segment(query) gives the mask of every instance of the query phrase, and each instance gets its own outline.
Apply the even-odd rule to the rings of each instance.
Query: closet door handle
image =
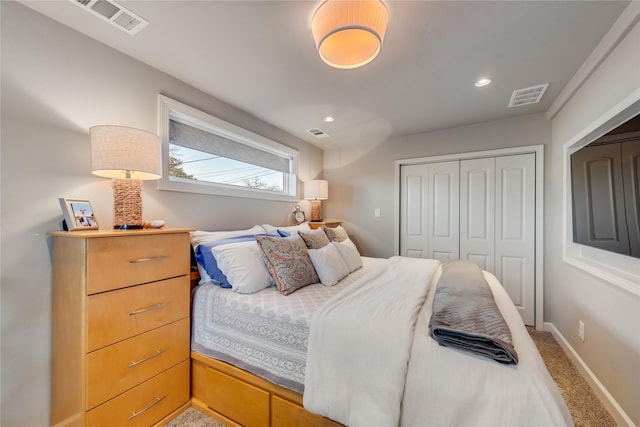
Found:
[[[129,312],[128,315],[131,316],[151,311],[161,308],[167,305],[165,304],[167,303],[160,303],[155,305],[140,309]]]
[[[150,409],[161,402],[164,398],[165,399],[166,395],[161,397],[157,397],[153,402],[144,408],[139,411],[135,412],[133,412],[128,418],[128,420],[131,420]]]
[[[134,367],[138,365],[154,358],[166,352],[166,349],[162,349],[158,350],[154,353],[139,360],[130,363],[128,366],[130,368]]]
[[[167,256],[162,255],[160,256],[150,257],[134,259],[133,260],[129,260],[129,263],[140,263],[154,261],[162,260],[167,258]]]

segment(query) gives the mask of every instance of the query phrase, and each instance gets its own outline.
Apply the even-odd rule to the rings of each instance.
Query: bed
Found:
[[[192,319],[192,405],[228,425],[265,426],[403,425],[573,425],[570,414],[511,301],[496,278],[487,272],[481,273],[490,289],[497,308],[508,327],[518,364],[505,364],[461,350],[440,345],[430,334],[430,322],[443,267],[439,261],[394,257],[387,259],[342,256],[342,260],[328,256],[327,242],[339,249],[330,252],[342,254],[346,246],[357,250],[342,228],[335,231],[325,230],[328,241],[316,242],[319,234],[305,226],[277,228],[266,225],[233,232],[215,233],[196,232],[191,237],[202,280],[194,289]],[[269,250],[261,250],[286,241],[300,240],[297,236],[307,236],[302,239],[316,274],[314,283],[291,290],[278,281],[279,272],[270,265]],[[212,255],[221,270],[241,287],[221,282],[213,271],[204,269],[203,254]],[[340,273],[331,277],[336,264],[341,264]]]

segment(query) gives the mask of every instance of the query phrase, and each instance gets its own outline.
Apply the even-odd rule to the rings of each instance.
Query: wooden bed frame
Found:
[[[342,425],[327,418],[306,411],[303,407],[302,395],[288,389],[279,386],[248,372],[227,363],[207,357],[192,350],[191,355],[191,405],[214,419],[233,427],[300,427],[337,427]]]

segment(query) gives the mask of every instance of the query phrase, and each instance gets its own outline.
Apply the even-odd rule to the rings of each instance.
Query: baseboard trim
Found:
[[[614,419],[617,425],[635,427],[637,427],[617,402],[586,364],[583,360],[555,326],[552,322],[544,322],[544,331],[550,332],[554,337],[560,346],[580,373],[590,386],[596,395]]]

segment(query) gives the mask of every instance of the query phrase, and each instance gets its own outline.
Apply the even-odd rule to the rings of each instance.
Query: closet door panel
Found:
[[[494,222],[495,172],[495,158],[482,158],[480,159],[464,160],[460,162],[460,258],[476,262],[482,268],[491,272],[494,271],[494,233],[495,226]]]
[[[500,157],[496,157],[496,221],[495,248],[496,264],[494,273],[501,282],[522,316],[526,324],[533,324],[535,320],[535,239],[535,153]]]
[[[427,244],[428,191],[428,170],[427,165],[421,164],[419,165],[406,165],[401,167],[400,175],[401,175],[400,213],[401,219],[400,248],[400,255],[409,257],[420,258],[424,258],[428,257]]]
[[[607,144],[586,147],[571,155],[571,164],[573,203],[574,241],[586,245],[623,254],[630,254],[624,203],[622,195],[624,190],[622,173],[620,144]]]
[[[481,269],[489,271],[488,266],[490,259],[489,255],[480,253],[476,253],[468,252],[466,255],[466,259],[473,262],[477,264]]]
[[[459,258],[459,161],[428,164],[429,199],[430,215],[428,215],[428,257],[442,261]]]
[[[622,143],[622,168],[625,196],[625,207],[631,254],[633,257],[640,257],[640,140],[635,140]]]
[[[521,310],[523,307],[523,303],[525,300],[526,289],[525,284],[526,280],[526,260],[521,257],[502,256],[498,258],[498,265],[502,278],[501,283],[518,309]]]

